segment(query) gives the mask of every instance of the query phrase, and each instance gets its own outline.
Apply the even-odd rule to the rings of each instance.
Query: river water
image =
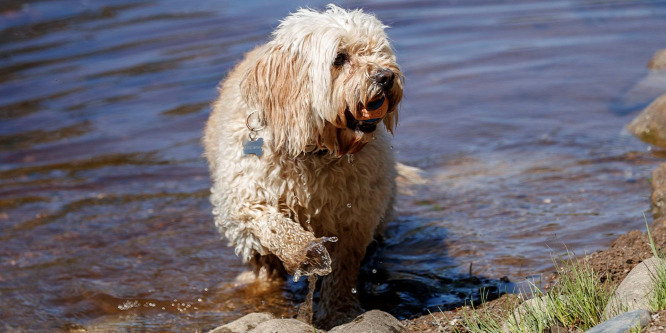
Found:
[[[214,228],[207,195],[210,184],[199,140],[217,84],[247,50],[265,41],[280,19],[300,6],[323,8],[326,2],[267,1],[54,0],[0,2],[0,330],[55,331],[204,331],[249,312],[265,310],[284,317],[296,315],[295,305],[304,299],[307,287],[304,282],[248,289],[234,284],[234,278],[245,269]],[[596,251],[627,230],[644,228],[643,214],[649,207],[649,176],[666,154],[634,139],[623,128],[641,108],[666,90],[662,74],[649,72],[645,64],[658,49],[666,48],[666,1],[457,1],[340,1],[341,7],[363,7],[392,27],[388,31],[407,80],[400,125],[393,141],[398,160],[424,169],[429,182],[398,198],[399,217],[388,226],[386,241],[365,264],[359,293],[366,308],[383,308],[402,318],[460,305],[466,297],[478,297],[479,286],[503,289],[552,269],[551,257],[561,255],[567,248],[579,255]]]

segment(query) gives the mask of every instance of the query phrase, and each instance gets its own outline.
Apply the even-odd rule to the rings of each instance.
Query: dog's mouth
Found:
[[[371,133],[376,130],[377,126],[387,113],[388,107],[388,100],[384,94],[381,94],[371,99],[366,105],[359,103],[358,107],[359,113],[358,118],[352,114],[348,106],[345,110],[345,115],[347,128],[354,130],[358,130],[364,133]]]

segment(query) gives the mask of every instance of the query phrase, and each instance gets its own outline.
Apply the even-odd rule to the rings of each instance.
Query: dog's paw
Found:
[[[331,273],[331,258],[324,244],[326,242],[337,242],[337,237],[322,237],[314,240],[306,247],[301,252],[299,257],[303,257],[299,264],[299,267],[295,268],[293,276],[295,282],[302,276],[309,276],[313,274],[323,276]]]

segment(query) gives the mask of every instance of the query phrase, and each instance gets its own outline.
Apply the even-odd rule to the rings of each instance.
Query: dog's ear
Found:
[[[260,52],[255,61],[244,74],[240,83],[242,97],[248,106],[260,115],[270,133],[274,148],[280,150],[285,149],[293,155],[297,155],[304,150],[318,131],[317,124],[322,122],[317,120],[311,109],[309,76],[307,64],[301,55],[282,48],[280,44],[268,43]]]
[[[392,134],[398,122],[398,107],[403,95],[403,84],[404,78],[402,74],[398,68],[391,69],[396,74],[396,78],[390,92],[389,97],[389,108],[386,116],[384,117],[383,122],[387,130]]]

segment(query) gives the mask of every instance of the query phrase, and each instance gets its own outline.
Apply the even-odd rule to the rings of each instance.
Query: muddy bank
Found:
[[[633,230],[614,241],[607,250],[596,252],[584,258],[602,278],[603,283],[607,278],[615,288],[620,283],[634,267],[653,256],[650,249],[646,233],[638,230]],[[406,332],[455,332],[454,327],[462,332],[466,332],[460,324],[466,312],[468,317],[472,310],[468,307],[462,307],[454,310],[438,312],[402,321],[406,328]],[[514,308],[523,301],[518,295],[508,294],[496,300],[489,302],[483,307],[475,311],[480,311],[505,316],[506,310]],[[662,217],[650,224],[651,233],[657,247],[662,249],[666,248],[666,218]],[[662,332],[666,322],[666,311],[660,311],[652,315],[652,322],[646,332]]]

